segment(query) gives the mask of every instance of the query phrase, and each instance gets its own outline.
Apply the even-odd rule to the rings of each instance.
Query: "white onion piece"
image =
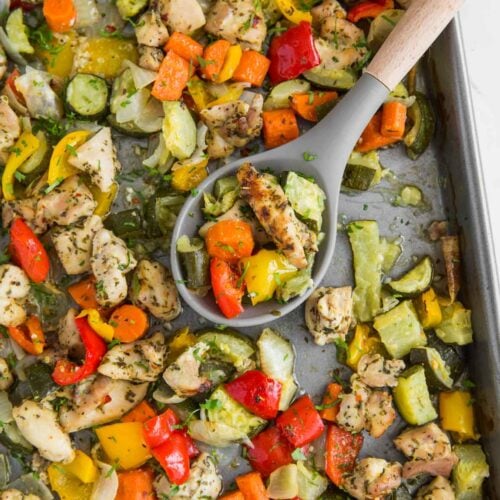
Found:
[[[204,420],[190,420],[188,427],[190,436],[197,441],[219,448],[225,448],[248,440],[246,434],[223,423],[217,422],[211,422]]]
[[[12,44],[5,31],[3,27],[0,27],[0,42],[5,50],[10,59],[14,62],[20,65],[25,66],[28,64],[26,60],[17,50]]]
[[[77,17],[75,27],[77,29],[89,27],[99,22],[100,16],[95,0],[74,0],[74,5],[77,12]]]
[[[0,421],[4,423],[8,423],[13,421],[12,410],[12,405],[8,397],[8,393],[5,391],[0,391]]]
[[[125,96],[121,101],[116,112],[116,119],[118,123],[123,123],[133,121],[142,113],[149,99],[150,93],[147,89],[141,89],[129,96]]]
[[[117,474],[114,468],[108,464],[97,460],[97,464],[101,471],[100,476],[94,484],[90,500],[107,500],[115,498],[118,490],[119,483]]]
[[[128,60],[123,63],[127,67],[131,70],[132,76],[134,83],[135,89],[140,89],[146,87],[156,79],[157,73],[140,67],[132,62]]]
[[[267,493],[270,498],[278,500],[285,499],[290,499],[298,496],[299,487],[298,484],[298,475],[297,466],[294,464],[290,464],[281,467],[272,472],[269,478],[269,484],[267,488]]]
[[[146,105],[134,119],[135,124],[143,131],[149,133],[159,132],[162,128],[164,116],[163,107],[159,101],[153,98],[150,98]]]
[[[28,111],[24,104],[20,102],[10,86],[6,84],[2,90],[2,94],[6,96],[9,104],[13,110],[17,113],[21,115],[27,115]]]

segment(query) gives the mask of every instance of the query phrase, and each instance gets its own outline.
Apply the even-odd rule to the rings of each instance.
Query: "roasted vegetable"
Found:
[[[410,362],[414,365],[421,365],[424,367],[427,384],[431,390],[443,390],[450,389],[453,385],[453,380],[450,375],[450,370],[437,350],[431,347],[419,347],[411,350],[410,355]]]
[[[414,297],[426,291],[431,286],[433,275],[433,264],[430,257],[426,256],[413,268],[400,278],[396,280],[392,280],[387,284],[393,292],[405,297]]]
[[[483,497],[482,490],[482,486],[484,479],[490,476],[489,468],[484,453],[479,445],[462,445],[454,445],[453,450],[458,457],[458,464],[454,467],[452,475],[453,484],[457,500],[471,500]]]
[[[411,129],[405,137],[404,142],[407,148],[407,153],[410,158],[416,160],[426,150],[430,143],[434,134],[435,126],[435,117],[430,103],[427,97],[419,92],[415,92],[416,101],[408,110],[408,117],[412,120],[413,124]]]

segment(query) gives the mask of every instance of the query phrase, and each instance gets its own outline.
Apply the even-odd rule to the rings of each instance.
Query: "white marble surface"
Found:
[[[500,92],[500,71],[498,51],[500,47],[499,36],[500,0],[467,0],[460,15],[466,50],[467,63],[471,82],[474,110],[482,160],[491,221],[497,258],[497,266],[500,270]]]

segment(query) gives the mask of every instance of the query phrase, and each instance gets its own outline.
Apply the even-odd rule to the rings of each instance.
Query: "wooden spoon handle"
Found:
[[[449,23],[462,5],[464,0],[413,0],[407,11],[398,23],[366,69],[366,72],[373,76],[391,90],[398,84],[432,44]]]

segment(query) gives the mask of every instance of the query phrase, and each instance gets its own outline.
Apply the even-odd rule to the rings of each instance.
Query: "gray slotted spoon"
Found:
[[[176,248],[176,242],[181,235],[195,236],[203,220],[201,208],[203,192],[211,192],[216,179],[234,174],[243,163],[249,162],[258,169],[270,168],[277,174],[286,171],[296,171],[314,177],[327,195],[323,229],[325,236],[315,260],[312,276],[315,287],[319,285],[327,270],[333,256],[335,246],[339,193],[344,170],[350,153],[366,125],[384,101],[389,93],[404,77],[450,22],[462,4],[464,0],[413,0],[409,8],[377,53],[358,82],[323,120],[306,133],[291,143],[250,157],[239,159],[212,173],[198,188],[198,194],[188,198],[179,215],[173,232],[170,256],[172,272],[180,294],[189,306],[202,316],[215,323],[236,327],[256,326],[268,323],[289,313],[305,301],[313,290],[282,305],[273,300],[248,307],[238,318],[228,319],[221,313],[211,292],[202,298],[190,291],[183,283],[183,273]],[[312,152],[318,157],[312,161],[304,161],[304,152]]]

